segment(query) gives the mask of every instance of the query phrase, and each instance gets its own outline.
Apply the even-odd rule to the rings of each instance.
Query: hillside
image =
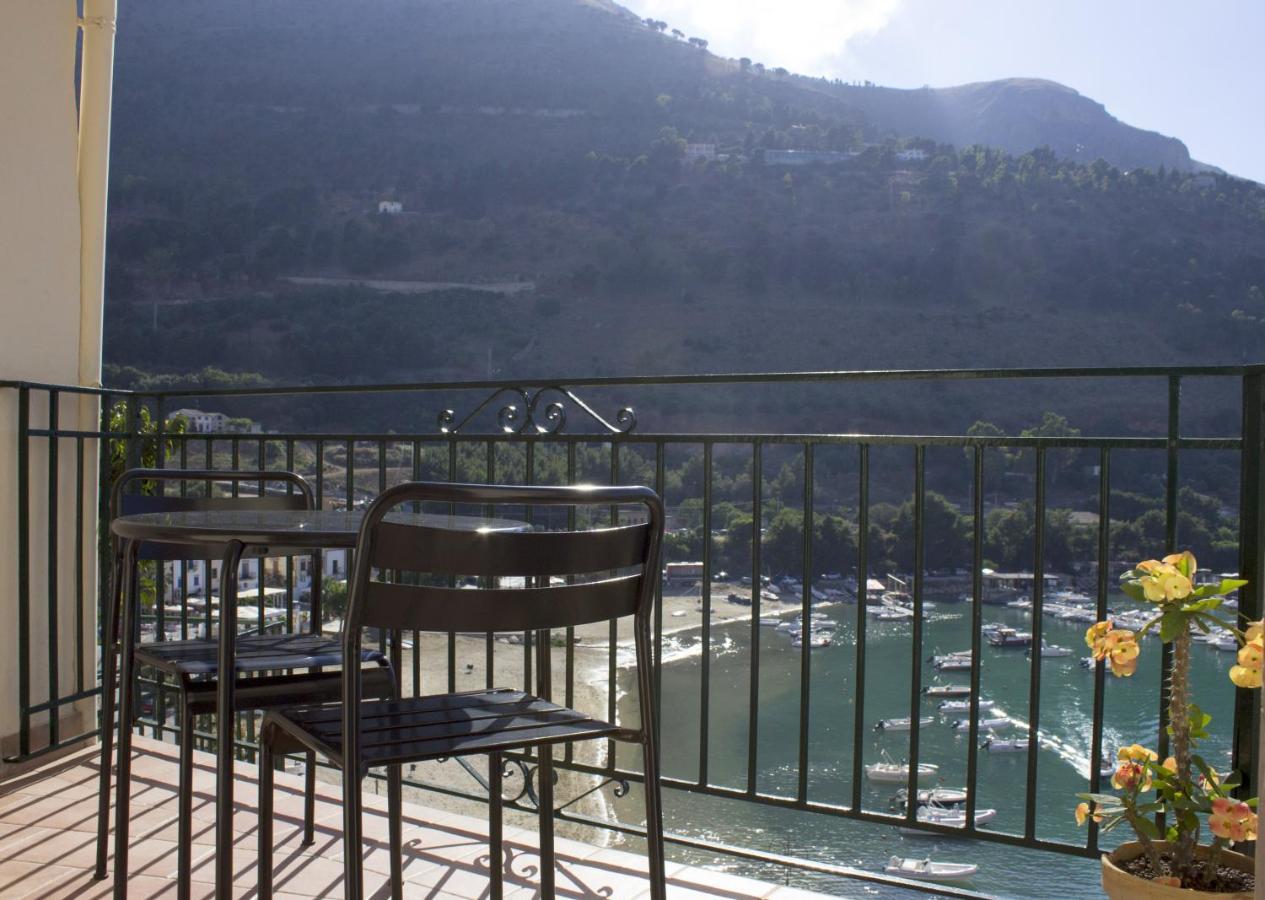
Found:
[[[1265,191],[1252,183],[1189,169],[1184,147],[1116,124],[1094,103],[1056,86],[1019,81],[933,92],[941,118],[916,113],[921,93],[841,86],[720,59],[599,0],[401,0],[191,4],[130,0],[119,34],[108,266],[107,360],[160,372],[220,365],[285,381],[449,378],[500,375],[963,365],[1201,362],[1255,360],[1265,326]],[[530,286],[530,291],[503,298],[455,290],[413,294],[295,284],[290,278]],[[1156,153],[1156,170],[1066,159],[1057,151],[1092,131],[1130,154]],[[833,152],[830,162],[787,168],[768,164],[767,152],[781,149]],[[966,118],[977,132],[1015,152],[967,146]],[[384,199],[402,204],[400,215],[378,214]],[[1023,148],[1025,133],[1053,149]],[[950,130],[927,139],[935,120]]]
[[[1100,158],[1122,169],[1165,167],[1187,172],[1195,168],[1188,151],[1180,140],[1132,127],[1110,115],[1100,104],[1063,85],[1044,80],[1017,78],[945,88],[902,90],[879,87],[839,86],[838,93],[846,102],[862,111],[874,125],[901,135],[914,135],[961,146],[982,144],[1020,155],[1043,145],[1062,158],[1089,163]]]

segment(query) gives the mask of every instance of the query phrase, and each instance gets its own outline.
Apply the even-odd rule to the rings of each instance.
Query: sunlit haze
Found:
[[[706,37],[713,52],[730,57],[748,56],[768,66],[782,66],[796,73],[899,87],[943,86],[1009,77],[1039,77],[1061,82],[1104,104],[1111,114],[1135,126],[1183,139],[1195,159],[1221,167],[1234,174],[1265,182],[1265,64],[1257,46],[1265,29],[1265,4],[1248,0],[1231,0],[1200,6],[1183,3],[1102,2],[1007,2],[996,0],[949,3],[938,0],[627,0],[626,5],[641,15],[661,19],[690,36]]]

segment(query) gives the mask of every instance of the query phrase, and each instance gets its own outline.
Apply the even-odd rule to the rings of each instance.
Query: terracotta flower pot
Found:
[[[1110,854],[1104,854],[1101,859],[1102,883],[1106,895],[1113,900],[1159,900],[1166,897],[1175,900],[1191,900],[1195,898],[1215,898],[1219,900],[1252,900],[1254,893],[1247,891],[1217,893],[1177,888],[1134,876],[1117,866],[1117,862],[1127,862],[1145,854],[1141,842],[1129,842],[1122,845]],[[1222,850],[1219,861],[1220,865],[1255,874],[1255,862],[1253,858],[1230,850]],[[1197,859],[1206,859],[1212,848],[1200,845],[1195,851]],[[1163,853],[1169,845],[1164,842],[1156,842],[1155,847]]]

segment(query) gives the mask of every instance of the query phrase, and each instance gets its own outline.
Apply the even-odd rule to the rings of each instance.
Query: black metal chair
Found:
[[[266,510],[315,510],[314,494],[306,480],[294,472],[134,469],[124,472],[113,485],[109,518],[132,514],[223,509]],[[310,604],[311,633],[242,635],[236,642],[238,686],[236,692],[237,712],[293,703],[297,697],[315,702],[340,696],[341,671],[321,671],[321,667],[342,666],[342,639],[320,633],[320,555],[313,552]],[[168,640],[159,632],[156,642],[136,643],[133,661],[171,678],[180,695],[180,752],[178,798],[178,894],[189,897],[192,862],[192,794],[194,717],[217,712],[218,644],[208,633],[206,640]],[[113,592],[103,629],[102,716],[96,879],[106,878],[117,671],[116,655],[120,653],[124,568],[141,560],[158,562],[218,558],[221,549],[142,543],[129,562],[114,541]],[[395,686],[387,656],[373,650],[359,653],[362,663],[376,666],[368,680],[378,696],[392,696]],[[315,755],[307,752],[304,843],[314,840]],[[212,497],[212,485],[217,482],[238,485],[252,482],[260,486],[258,496]],[[127,879],[127,840],[116,840],[114,873],[116,888]],[[195,496],[166,495],[165,483],[204,484],[206,493]],[[130,784],[130,759],[118,760],[119,781]],[[129,493],[129,488],[144,482],[158,488],[154,494]],[[286,493],[267,493],[263,488],[270,483],[286,485]],[[127,809],[118,810],[118,822],[126,822]],[[208,570],[205,598],[210,601]],[[136,690],[133,683],[120,690]]]
[[[393,648],[398,648],[400,630],[443,632],[534,631],[538,696],[501,689],[376,701],[363,700],[360,671],[344,669],[342,703],[270,709],[262,719],[260,764],[259,893],[263,899],[271,895],[273,835],[273,755],[301,748],[318,751],[343,770],[345,897],[363,898],[361,784],[370,767],[387,766],[391,779],[388,792],[393,896],[402,897],[400,764],[473,754],[489,754],[490,860],[491,897],[502,897],[501,753],[538,746],[541,897],[554,897],[552,743],[610,737],[643,747],[649,868],[652,897],[665,897],[662,822],[651,684],[650,617],[658,571],[664,517],[661,500],[644,487],[529,487],[412,483],[386,490],[370,507],[361,526],[344,633],[344,655],[359,653],[363,628],[389,629]],[[615,725],[549,702],[550,629],[598,622],[633,615],[641,722],[638,728]],[[463,531],[385,518],[403,505],[427,503],[570,507],[633,505],[644,507],[646,521],[587,531]],[[480,590],[452,588],[454,577],[479,576]],[[506,576],[526,578],[525,588],[487,587]],[[552,576],[566,576],[566,583],[554,584]]]

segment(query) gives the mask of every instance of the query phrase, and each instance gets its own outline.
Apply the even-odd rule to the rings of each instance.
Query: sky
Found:
[[[1060,82],[1103,104],[1110,113],[1128,124],[1180,138],[1194,158],[1265,183],[1265,0],[1149,0],[758,0],[621,0],[626,7],[710,42],[710,51],[734,58],[747,56],[770,67],[783,66],[795,73],[906,88],[945,86],[1008,77],[1038,77]]]

